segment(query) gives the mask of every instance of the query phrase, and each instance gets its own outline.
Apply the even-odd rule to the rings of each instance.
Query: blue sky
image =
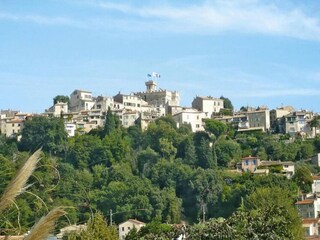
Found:
[[[311,0],[263,0],[153,1],[61,0],[0,0],[0,109],[16,109],[26,112],[41,112],[52,105],[52,98],[57,95],[70,95],[74,89],[83,89],[92,91],[94,95],[113,96],[119,92],[128,93],[145,90],[146,75],[154,71],[162,74],[157,86],[163,89],[176,90],[180,92],[182,105],[189,106],[196,95],[220,97],[222,95],[231,99],[237,109],[245,105],[254,106],[267,105],[270,109],[284,105],[291,105],[298,109],[307,109],[320,112],[320,2]]]

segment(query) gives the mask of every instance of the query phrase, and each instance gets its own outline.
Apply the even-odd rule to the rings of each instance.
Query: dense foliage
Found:
[[[206,132],[192,133],[187,125],[177,129],[172,117],[163,117],[150,124],[147,130],[143,132],[137,125],[124,130],[119,124],[119,121],[112,113],[108,111],[106,124],[104,128],[94,130],[88,134],[78,135],[67,139],[62,119],[35,117],[27,121],[21,135],[21,142],[0,137],[0,193],[21,162],[28,157],[30,151],[42,146],[44,153],[38,168],[29,181],[31,185],[29,191],[33,194],[25,194],[16,200],[17,207],[8,208],[6,215],[1,216],[0,232],[11,234],[25,232],[50,206],[71,206],[68,210],[68,219],[62,218],[58,224],[58,228],[71,223],[85,223],[92,217],[92,212],[100,211],[106,218],[110,218],[110,210],[113,210],[113,223],[119,223],[132,217],[147,222],[155,221],[170,223],[179,223],[183,220],[190,224],[211,218],[223,217],[193,227],[189,236],[212,226],[223,231],[250,237],[253,232],[243,232],[251,229],[255,231],[261,228],[261,222],[266,221],[266,227],[280,226],[292,230],[287,221],[297,214],[294,209],[290,209],[292,215],[285,215],[284,210],[291,206],[296,199],[299,186],[302,191],[308,190],[304,184],[307,180],[305,165],[300,164],[301,168],[294,180],[289,180],[280,175],[257,176],[230,171],[243,156],[255,155],[264,160],[298,161],[310,158],[320,148],[319,139],[308,141],[300,139],[288,142],[287,137],[258,132],[237,135],[232,127],[214,120],[207,121]],[[271,204],[265,209],[260,206],[251,209],[246,203],[258,202],[260,188],[271,188],[275,186],[281,188],[280,192],[290,197],[282,198],[286,205]],[[294,239],[282,233],[273,239]],[[245,209],[241,211],[237,210],[241,205],[241,200],[245,198]],[[259,232],[255,232],[260,239],[269,239]],[[257,221],[255,226],[250,219]],[[267,216],[266,211],[273,214]],[[151,230],[145,234],[153,234]]]

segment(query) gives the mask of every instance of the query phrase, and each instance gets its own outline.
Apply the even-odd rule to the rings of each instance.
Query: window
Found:
[[[128,227],[128,230],[130,230],[130,227]]]
[[[249,161],[247,160],[245,160],[245,165],[249,165]]]
[[[196,124],[196,128],[199,128],[201,126],[198,124]]]

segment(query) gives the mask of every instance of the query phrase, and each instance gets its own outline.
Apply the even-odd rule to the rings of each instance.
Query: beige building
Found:
[[[168,111],[168,106],[179,106],[180,104],[180,97],[178,92],[176,91],[162,90],[164,89],[157,90],[157,85],[155,81],[151,80],[145,82],[146,88],[147,88],[145,92],[138,92],[134,94],[138,96],[149,104],[149,105],[157,107],[162,107],[166,109],[166,115]]]
[[[141,97],[132,94],[128,95],[119,93],[117,95],[113,97],[114,101],[123,105],[124,109],[141,112],[143,106],[147,106],[148,104],[147,102],[141,99]]]
[[[95,100],[95,103],[93,107],[94,110],[101,110],[103,112],[107,112],[108,108],[110,108],[112,110],[114,107],[114,99],[111,97],[98,96]]]
[[[183,124],[188,124],[190,125],[193,132],[201,131],[205,130],[204,129],[202,121],[204,117],[204,113],[201,112],[196,109],[192,108],[183,108],[181,112],[179,112],[172,116],[173,118],[177,123],[177,127],[179,127]]]
[[[118,116],[121,122],[122,126],[126,127],[127,128],[131,126],[134,126],[136,121],[140,116],[140,113],[136,111],[133,111],[124,109],[122,110],[114,111],[115,115]]]
[[[270,113],[270,126],[272,130],[272,131],[282,133],[286,132],[285,131],[285,127],[283,121],[283,117],[290,114],[290,113],[294,111],[294,108],[290,106],[283,106],[285,107],[281,107],[271,110]]]
[[[75,112],[77,112],[83,110],[91,110],[93,107],[95,103],[95,102],[92,96],[92,92],[84,90],[74,90],[74,91],[70,96],[70,100],[69,105],[70,111]]]
[[[256,174],[261,174],[261,173],[265,174],[269,174],[269,172],[273,172],[284,175],[285,176],[289,179],[291,179],[295,172],[295,167],[293,162],[289,161],[285,162],[277,161],[260,161],[260,159],[256,157],[250,156],[248,157],[242,158],[241,167],[242,171],[245,172],[250,172]]]
[[[284,115],[285,133],[289,134],[293,136],[299,133],[306,136],[310,135],[312,131],[310,127],[308,126],[308,122],[312,119],[314,114],[312,112],[303,110],[304,111],[297,111],[285,116]]]
[[[196,96],[193,101],[192,103],[192,107],[199,110],[200,111],[205,113],[205,117],[208,118],[213,118],[214,115],[220,112],[221,109],[223,109],[224,105],[223,99],[210,97],[204,97]]]
[[[247,156],[249,157],[242,158],[242,163],[241,167],[243,172],[255,172],[258,168],[258,167],[260,164],[260,159],[257,157]]]
[[[259,130],[266,131],[270,130],[270,114],[269,110],[265,107],[260,107],[262,108],[255,109],[251,109],[251,108],[247,111],[239,112],[234,114],[233,119],[234,117],[234,123],[237,124],[238,130],[240,132],[244,131]]]
[[[6,122],[5,136],[8,137],[19,135],[22,130],[24,125],[24,121],[26,120],[18,119],[12,119]]]
[[[0,121],[0,128],[1,134],[5,135],[6,137],[10,137],[19,135],[23,129],[24,123],[29,116],[31,116],[31,114],[25,113],[15,112],[14,115],[10,114],[6,115],[6,113],[1,114]]]
[[[126,235],[134,228],[138,231],[143,227],[145,226],[145,223],[139,221],[135,219],[130,219],[120,224],[119,225],[119,238],[120,240],[124,240]]]
[[[319,218],[305,218],[303,219],[302,220],[302,224],[304,231],[304,235],[306,238],[307,239],[319,240],[320,239],[319,234]],[[317,238],[315,238],[311,237],[313,236]]]
[[[68,103],[61,102],[57,102],[57,103],[53,105],[53,106],[46,110],[45,109],[45,113],[49,115],[50,116],[56,117],[60,117],[62,115],[66,113],[68,113]]]

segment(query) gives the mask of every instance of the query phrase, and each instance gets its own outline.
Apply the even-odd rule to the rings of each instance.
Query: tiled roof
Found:
[[[0,240],[23,240],[24,238],[24,236],[0,236]]]
[[[21,119],[13,119],[7,122],[10,123],[21,123],[25,121]]]
[[[294,204],[298,205],[311,204],[316,200],[312,199],[304,199],[306,200],[299,201]]]
[[[302,224],[313,224],[319,222],[319,219],[317,218],[304,218],[306,219],[302,219]]]
[[[242,158],[242,160],[251,159],[257,159],[259,157],[255,157],[249,156],[248,157]]]
[[[320,180],[320,176],[312,176],[312,179],[315,180]]]
[[[135,219],[130,219],[127,221],[130,221],[137,224],[146,224],[143,222],[139,221]]]

